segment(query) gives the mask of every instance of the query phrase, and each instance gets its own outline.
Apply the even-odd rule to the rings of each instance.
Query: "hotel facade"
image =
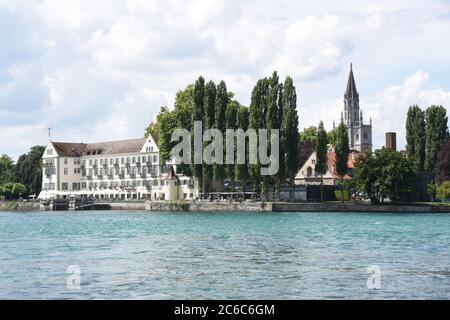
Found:
[[[195,199],[198,195],[198,188],[197,183],[192,177],[176,176],[174,166],[160,163],[159,150],[152,136],[147,138],[97,143],[71,143],[50,141],[46,147],[43,157],[43,168],[42,191],[38,198],[43,200],[79,198],[91,198],[107,200],[133,200],[170,201]]]

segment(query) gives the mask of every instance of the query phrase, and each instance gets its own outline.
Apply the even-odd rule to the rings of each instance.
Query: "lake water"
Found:
[[[0,299],[200,299],[413,299],[450,299],[450,214],[270,213],[156,213],[122,212],[50,213],[0,213]],[[371,265],[380,269],[380,289],[372,290],[367,287],[368,269]],[[80,270],[80,290],[67,285],[69,274],[66,269],[71,265]]]

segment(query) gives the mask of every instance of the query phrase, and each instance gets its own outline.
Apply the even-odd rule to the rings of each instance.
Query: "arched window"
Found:
[[[313,169],[310,167],[308,167],[307,170],[307,177],[311,177],[313,174]]]

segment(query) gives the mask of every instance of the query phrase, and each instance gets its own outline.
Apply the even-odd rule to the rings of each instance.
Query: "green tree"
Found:
[[[336,170],[337,174],[341,177],[341,183],[343,180],[345,175],[347,174],[348,170],[349,141],[348,131],[342,120],[337,129],[336,136],[335,148],[336,158]],[[342,195],[342,199],[344,199],[343,193],[343,189],[341,186]]]
[[[214,127],[215,119],[215,108],[217,91],[216,86],[213,81],[209,81],[205,87],[205,95],[203,117],[203,130],[207,130]],[[203,189],[205,193],[209,193],[213,179],[213,165],[205,164],[202,166],[203,178]],[[209,143],[205,141],[204,146],[205,148]]]
[[[6,199],[11,200],[12,198],[13,192],[12,192],[14,185],[15,184],[11,182],[7,182],[9,183],[6,183],[1,186],[1,190],[2,194]]]
[[[400,152],[384,148],[373,153],[367,153],[359,157],[356,161],[353,178],[357,191],[366,195],[374,205],[385,199],[389,199],[393,202],[397,202],[403,197],[408,197],[412,192],[416,178],[415,169],[416,164],[415,160]]]
[[[227,106],[225,114],[225,125],[226,129],[231,129],[235,130],[238,126],[237,121],[237,113],[240,107],[239,103],[237,101],[233,100],[227,105]],[[232,185],[234,186],[235,176],[235,165],[233,164],[227,164],[225,167],[225,173],[226,177],[230,180]],[[233,142],[233,149],[235,153],[235,145]],[[225,142],[226,140],[226,135],[225,137]],[[235,157],[232,158],[235,159]]]
[[[268,79],[269,83],[267,105],[267,109],[265,122],[266,128],[268,131],[269,138],[274,130],[280,130],[283,112],[282,97],[282,85],[279,81],[278,73],[274,71],[271,78]],[[283,177],[284,169],[284,158],[281,154],[279,157],[279,172],[270,178],[274,181],[276,194],[279,195],[281,188],[281,180]],[[283,148],[281,141],[280,140],[279,150],[282,150]],[[271,145],[269,145],[268,155],[271,153]]]
[[[416,170],[418,172],[423,171],[424,167],[425,157],[425,113],[421,110],[419,106],[415,105],[410,107],[407,114],[406,129],[406,138],[407,144],[406,149],[407,153],[410,157],[414,158]]]
[[[300,132],[300,141],[303,142],[311,142],[315,144],[317,143],[318,129],[318,128],[314,126],[309,126],[311,127],[304,128],[302,132]]]
[[[176,129],[177,125],[177,121],[175,117],[173,112],[169,111],[168,107],[162,107],[159,114],[158,114],[156,123],[154,127],[154,131],[158,137],[158,144],[160,159],[161,164],[171,160],[171,152],[176,143],[171,141],[172,132]]]
[[[243,192],[245,192],[245,187],[249,177],[248,170],[248,142],[247,140],[245,145],[246,155],[246,159],[245,164],[235,164],[235,180],[240,182],[241,186]],[[247,107],[241,106],[237,109],[237,127],[242,130],[247,131],[248,127],[249,117],[249,111]]]
[[[221,81],[217,87],[217,91],[215,107],[215,123],[214,128],[218,129],[223,134],[225,133],[226,121],[226,113],[227,107],[229,103],[229,98],[226,85],[224,81]],[[225,166],[222,162],[222,164],[214,164],[214,179],[220,183],[220,187],[222,190],[224,183],[224,179],[226,174],[225,171]],[[225,153],[223,156],[225,162]]]
[[[450,181],[444,181],[437,189],[437,197],[441,199],[450,199]]]
[[[437,186],[436,182],[433,181],[427,185],[427,191],[433,203],[436,198],[437,194]]]
[[[14,165],[13,161],[8,155],[4,154],[0,156],[0,184],[8,182],[11,177],[11,171]]]
[[[321,177],[321,201],[323,201],[323,176],[327,171],[327,153],[328,149],[327,144],[328,144],[327,133],[325,129],[324,130],[324,125],[322,121],[319,124],[317,134],[316,157],[317,157],[316,161],[315,170]]]
[[[39,195],[42,185],[42,157],[46,146],[33,146],[27,154],[21,155],[14,166],[11,171],[11,175],[10,180],[12,182],[21,183],[26,186],[28,192],[26,195],[32,194]]]
[[[23,184],[19,183],[14,183],[13,187],[12,188],[11,192],[14,197],[18,198],[26,194],[27,189]]]
[[[450,139],[448,139],[443,143],[442,143],[439,149],[438,156],[437,155],[436,174],[436,180],[440,183],[444,182],[442,181],[450,180]]]
[[[200,76],[195,84],[194,91],[194,109],[192,115],[192,124],[196,121],[203,121],[204,106],[205,94],[205,82],[204,78]],[[203,173],[202,164],[195,164],[194,160],[195,152],[192,152],[192,170],[193,176],[197,179],[200,193],[204,193],[203,184]],[[192,134],[191,142],[194,143],[193,132]],[[193,147],[192,150],[196,150]]]
[[[327,135],[329,144],[330,144],[334,146],[336,142],[337,132],[338,128],[334,128],[328,132]]]
[[[259,129],[265,129],[265,124],[267,108],[267,100],[268,96],[269,82],[267,78],[259,79],[253,90],[249,111],[249,128],[254,129],[257,133]],[[249,173],[253,184],[253,188],[255,192],[259,191],[263,194],[267,193],[266,192],[266,179],[261,177],[260,170],[261,166],[258,157],[258,164],[249,164]],[[263,185],[261,191],[261,181]]]
[[[439,106],[430,106],[426,111],[426,149],[425,166],[425,170],[432,172],[436,172],[436,165],[437,155],[440,145],[447,139],[449,135],[448,126],[448,119],[445,107]]]
[[[300,163],[298,155],[299,135],[298,128],[299,120],[297,110],[297,96],[295,87],[291,77],[287,77],[284,83],[282,95],[283,109],[283,116],[281,128],[281,145],[283,146],[283,150],[285,162],[285,170],[291,189],[291,199],[294,199],[293,195],[295,183],[295,177],[299,169]]]

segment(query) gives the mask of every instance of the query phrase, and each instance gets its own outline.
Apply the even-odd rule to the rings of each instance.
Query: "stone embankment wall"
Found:
[[[146,210],[153,211],[190,211],[213,212],[268,212],[272,211],[272,203],[266,203],[244,202],[240,203],[218,202],[201,201],[191,202],[151,202],[147,201],[145,207],[146,205]]]

